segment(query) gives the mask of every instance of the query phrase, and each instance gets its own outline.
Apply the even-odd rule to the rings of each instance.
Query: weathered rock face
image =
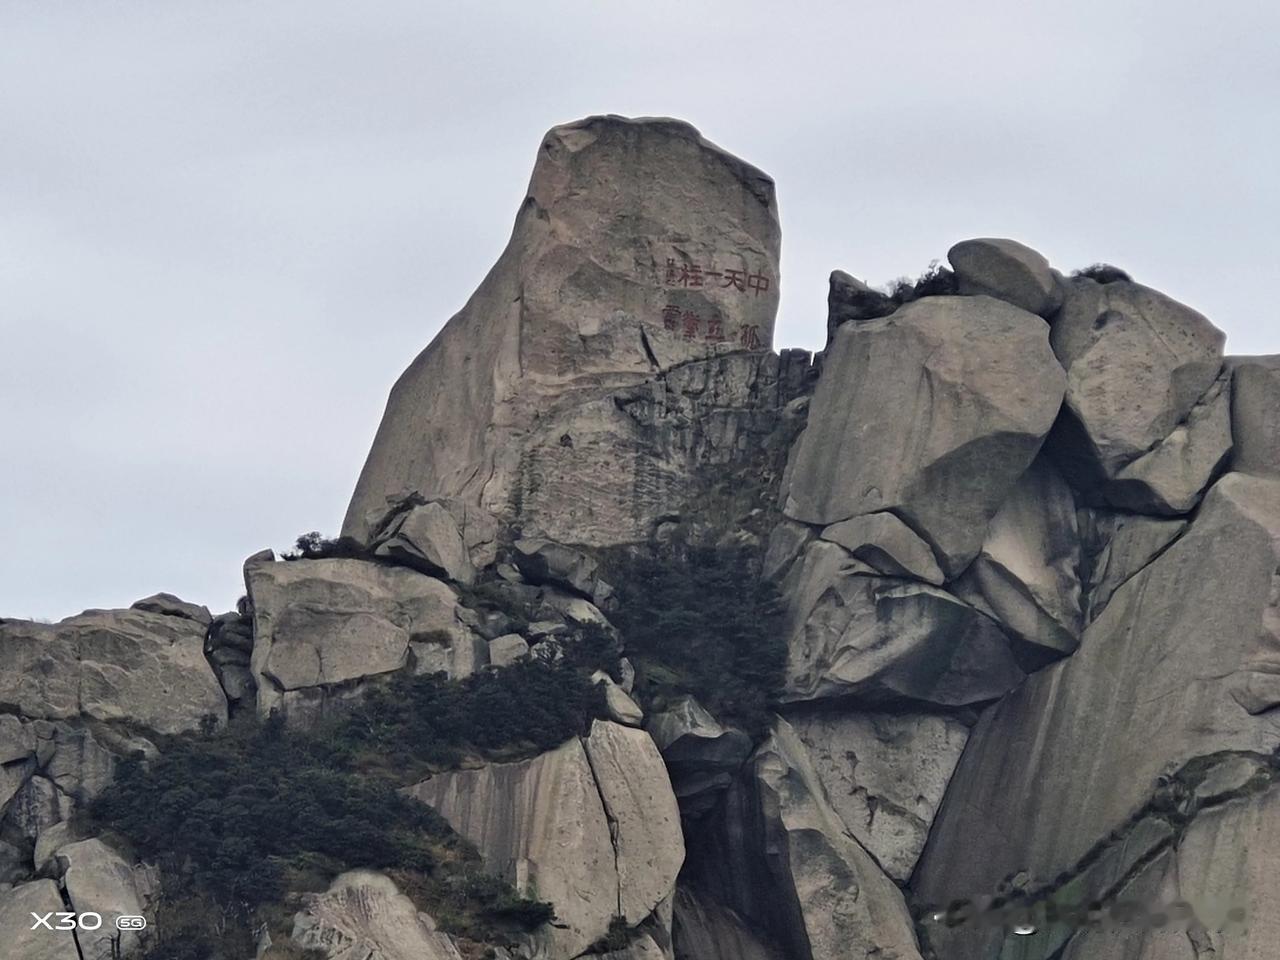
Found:
[[[835,270],[830,274],[828,297],[827,346],[828,348],[836,330],[842,323],[864,318],[869,306],[873,306],[877,313],[887,308],[887,297],[856,278],[841,270]]]
[[[683,697],[651,718],[647,728],[662,754],[683,816],[696,817],[709,811],[719,796],[730,784],[751,752],[753,745],[750,736],[743,731],[720,723],[692,697]]]
[[[672,120],[595,117],[552,129],[545,137],[509,245],[473,297],[397,382],[344,523],[343,533],[368,541],[367,514],[393,496],[459,497],[504,517],[543,521],[544,533],[564,542],[587,542],[546,527],[553,517],[520,500],[530,491],[524,477],[531,472],[554,484],[558,465],[542,463],[566,435],[574,445],[608,427],[609,394],[616,388],[640,383],[680,365],[735,350],[769,348],[777,306],[779,232],[772,180],[706,141],[689,125]],[[585,510],[591,498],[571,497],[555,513],[576,502]],[[578,475],[579,481],[604,483],[598,474]],[[544,437],[548,421],[561,432]]]
[[[548,931],[546,948],[552,957],[574,957],[606,932],[618,909],[617,866],[607,820],[582,742],[576,739],[553,751],[519,763],[497,764],[438,775],[410,788],[411,795],[438,810],[458,832],[475,844],[489,870],[509,880],[521,892],[537,891],[537,896],[553,904],[561,925]]]
[[[104,918],[101,929],[94,931],[79,931],[76,936],[83,960],[114,960],[118,956],[129,956],[137,947],[140,937],[137,931],[116,931],[115,917],[145,915],[145,908],[156,891],[154,871],[144,867],[135,867],[97,838],[70,843],[58,849],[56,855],[70,909],[77,913],[94,912]],[[118,953],[113,952],[113,942],[118,939]]]
[[[1173,515],[1186,513],[1193,509],[1227,459],[1232,447],[1230,405],[1230,376],[1223,375],[1208,389],[1179,425],[1150,451],[1122,468],[1111,483],[1104,488],[1104,496],[1107,501],[1120,507],[1143,513]]]
[[[226,722],[226,700],[203,654],[204,626],[191,619],[133,609],[129,610],[90,610],[52,625],[16,620],[0,620],[0,703],[28,718],[65,719],[84,717],[102,721],[128,721],[163,734],[197,729],[205,716],[218,723]]]
[[[787,676],[782,698],[792,701],[855,697],[865,704],[912,702],[952,707],[994,700],[1011,689],[1024,677],[1007,638],[997,621],[945,591],[920,582],[876,576],[834,544],[818,540],[808,546],[783,583],[789,607]]]
[[[394,882],[379,872],[359,870],[346,872],[336,878],[325,893],[310,896],[303,910],[295,915],[291,939],[301,948],[323,950],[327,960],[461,960],[461,955],[448,936],[437,931],[431,917],[418,911],[412,901],[398,890]]]
[[[5,931],[5,950],[7,955],[24,960],[80,960],[74,933],[67,931],[32,930],[32,912],[41,916],[66,909],[57,884],[52,880],[45,879],[19,885],[7,890],[0,890],[0,928]]]
[[[243,615],[237,611],[219,615],[213,618],[205,638],[205,654],[227,698],[229,710],[233,712],[241,707],[252,709],[256,696],[256,685],[250,667],[253,644],[253,617]]]
[[[854,559],[862,561],[878,572],[886,575],[912,578],[940,586],[944,581],[944,576],[936,561],[932,548],[892,513],[882,512],[853,517],[822,529],[821,537],[845,548]]]
[[[1149,563],[1183,533],[1189,525],[1187,520],[1156,518],[1085,508],[1078,513],[1084,559],[1084,607],[1087,621],[1095,619],[1117,588]]]
[[[651,380],[544,415],[527,441],[517,489],[507,514],[529,535],[595,546],[650,540],[677,524],[716,526],[758,507],[780,469],[790,435],[787,404],[799,396],[809,372],[808,354],[789,350],[780,357],[770,353],[737,353],[681,365]]]
[[[1116,589],[1103,610],[1086,630],[1079,650],[1070,658],[1036,674],[981,718],[960,763],[914,879],[923,900],[943,904],[955,897],[995,891],[1006,877],[1021,875],[1029,888],[1043,887],[1064,871],[1079,870],[1092,846],[1129,822],[1159,789],[1160,780],[1203,758],[1237,750],[1267,755],[1280,743],[1280,693],[1276,604],[1280,546],[1280,482],[1231,473],[1212,487],[1189,531]],[[941,955],[958,960],[993,956],[990,935],[961,927],[935,941]]]
[[[1006,632],[1016,639],[1026,664],[1037,666],[1073,651],[1078,644],[1082,621],[1081,585],[1078,572],[1082,560],[1074,494],[1052,466],[1041,457],[1024,473],[990,524],[980,552],[955,587],[956,593],[1001,624]]]
[[[1059,934],[1064,941],[1071,936],[1063,955],[1064,960],[1200,960],[1205,957],[1258,960],[1271,957],[1280,932],[1280,894],[1275,885],[1274,864],[1280,852],[1280,790],[1274,786],[1197,812],[1169,849],[1128,879],[1123,892],[1124,898],[1156,904],[1188,903],[1194,912],[1196,920],[1102,934],[1091,930]],[[1231,910],[1240,910],[1244,920],[1232,919]]]
[[[673,939],[675,960],[781,960],[783,954],[761,942],[744,921],[731,910],[696,892],[682,887],[677,892],[674,905]]]
[[[900,891],[850,834],[827,800],[821,781],[796,733],[785,721],[777,720],[771,737],[758,749],[739,783],[730,791],[717,824],[690,838],[690,879],[696,889],[744,917],[778,943],[784,956],[797,960],[823,960],[850,957],[896,956],[904,960],[919,960],[911,921]]]
[[[1235,444],[1232,465],[1232,470],[1267,476],[1280,476],[1280,356],[1233,358],[1232,429]]]
[[[553,958],[573,958],[607,933],[611,919],[621,916],[632,927],[644,922],[672,893],[684,856],[677,804],[658,750],[647,733],[598,720],[587,738],[571,740],[559,748],[529,760],[440,774],[409,788],[409,794],[438,810],[458,832],[475,844],[488,869],[554,905],[558,920],[535,935],[535,947]]]
[[[1125,281],[1102,284],[1086,277],[1067,281],[1064,305],[1053,319],[1051,337],[1054,352],[1067,372],[1066,408],[1056,452],[1078,481],[1087,485],[1109,479],[1171,435],[1215,381],[1221,369],[1224,337],[1204,316],[1151,289]]]
[[[251,667],[258,688],[257,709],[264,717],[277,710],[300,717],[322,708],[327,699],[350,691],[357,681],[406,668],[415,647],[422,646],[421,656],[435,666],[442,658],[453,676],[465,675],[487,656],[487,648],[462,621],[456,595],[445,583],[413,570],[350,559],[330,559],[275,562],[251,558],[245,567],[245,580],[253,609],[254,633]]]
[[[907,882],[919,856],[949,780],[969,735],[965,725],[942,715],[810,712],[792,717],[791,724],[806,749],[814,771],[832,808],[849,831],[895,881]]]
[[[892,512],[930,545],[945,575],[956,576],[980,550],[987,526],[1037,452],[1059,409],[1064,376],[1049,347],[1047,325],[1037,317],[990,297],[930,297],[909,304],[883,320],[844,325],[837,330],[810,408],[808,425],[792,453],[783,512],[792,519],[823,526],[866,514]]]

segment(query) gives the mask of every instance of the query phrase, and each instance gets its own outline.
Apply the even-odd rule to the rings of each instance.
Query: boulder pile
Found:
[[[30,911],[148,909],[160,899],[158,873],[108,836],[81,836],[79,810],[110,789],[122,759],[155,758],[166,738],[275,718],[298,730],[319,729],[399,679],[517,678],[530,664],[579,664],[601,711],[563,743],[408,774],[391,796],[432,807],[488,874],[555,913],[532,930],[482,947],[502,960],[1172,960],[1272,957],[1280,932],[1280,666],[1280,357],[1226,357],[1223,334],[1203,315],[1109,267],[1064,274],[1020,241],[965,239],[921,282],[879,292],[840,270],[832,274],[824,352],[773,351],[780,239],[773,180],[676,120],[593,117],[547,133],[509,244],[478,290],[397,381],[337,540],[283,560],[266,550],[247,559],[240,608],[220,615],[167,594],[49,624],[0,619],[0,921],[17,932]],[[717,707],[718,690],[696,690],[619,631],[626,556],[707,543],[738,552],[742,577],[779,597],[778,676],[762,720]],[[475,947],[388,870],[358,869],[291,892],[292,927],[258,938],[262,960],[312,950],[332,960],[457,959]],[[40,939],[18,932],[14,951],[32,958],[127,957],[144,939]],[[1070,905],[1101,912],[1121,900],[1191,904],[1195,915],[1102,928]],[[712,648],[658,597],[648,614],[695,657]]]

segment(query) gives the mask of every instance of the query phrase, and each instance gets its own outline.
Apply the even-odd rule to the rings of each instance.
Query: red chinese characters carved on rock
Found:
[[[668,258],[666,264],[665,283],[670,286],[679,286],[687,288],[697,288],[712,287],[720,289],[732,288],[740,292],[751,292],[757,296],[771,289],[771,279],[765,274],[744,269],[730,269],[718,270],[711,266],[705,268],[698,264],[677,263],[674,258]]]
[[[696,338],[699,332],[702,321],[700,316],[696,313],[692,311],[685,311],[681,318],[683,330],[683,338],[686,340],[692,340]]]
[[[663,310],[661,316],[664,330],[677,334],[687,341],[698,339],[700,335],[705,342],[715,344],[730,342],[731,338],[725,335],[724,322],[720,317],[712,317],[705,319],[695,311],[683,309],[675,304],[668,304]],[[756,324],[746,324],[740,328],[738,338],[740,346],[748,350],[756,350],[763,349],[760,326]]]

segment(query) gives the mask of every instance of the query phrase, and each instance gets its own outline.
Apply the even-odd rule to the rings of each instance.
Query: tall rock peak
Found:
[[[679,507],[624,509],[645,468],[628,451],[591,465],[572,457],[574,438],[583,432],[610,434],[625,447],[637,444],[635,419],[619,412],[618,392],[657,380],[682,365],[712,362],[727,354],[770,351],[778,301],[780,232],[772,178],[705,140],[691,125],[670,119],[599,116],[556,127],[545,135],[509,244],[476,292],[397,381],[344,522],[343,534],[368,542],[392,504],[408,495],[457,498],[519,524],[550,533],[535,501],[572,474],[572,487],[608,487],[581,502],[576,521],[553,531],[562,539],[601,543],[640,539],[653,516]]]

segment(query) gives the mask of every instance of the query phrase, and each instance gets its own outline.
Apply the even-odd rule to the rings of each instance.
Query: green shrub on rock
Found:
[[[551,906],[517,895],[508,883],[483,874],[478,854],[431,808],[399,792],[408,779],[476,756],[507,759],[536,754],[585,732],[604,709],[602,688],[590,684],[582,668],[567,659],[556,665],[532,659],[452,683],[442,675],[402,676],[372,690],[351,712],[307,733],[286,728],[281,720],[242,719],[226,729],[163,739],[158,757],[122,759],[113,786],[89,808],[90,828],[124,839],[141,858],[161,865],[164,899],[157,909],[174,922],[155,928],[146,960],[221,960],[253,954],[254,929],[276,922],[274,935],[287,936],[289,893],[323,890],[336,874],[358,867],[384,871],[448,932],[481,942],[500,942],[551,919]]]
[[[768,725],[769,708],[784,679],[786,645],[781,626],[782,605],[775,585],[759,577],[756,557],[746,549],[668,545],[614,556],[611,582],[618,583],[618,609],[611,615],[622,635],[625,652],[637,668],[637,692],[652,707],[659,707],[677,695],[692,694],[712,713],[760,735]]]

